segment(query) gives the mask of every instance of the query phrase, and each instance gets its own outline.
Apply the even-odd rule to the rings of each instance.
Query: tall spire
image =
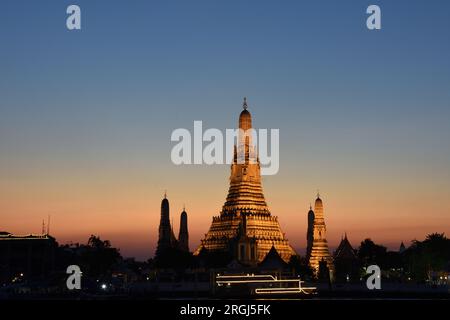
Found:
[[[312,210],[312,206],[310,203],[310,208],[308,213],[307,216],[308,227],[307,228],[307,233],[306,237],[307,241],[307,245],[306,256],[308,260],[310,256],[313,244],[314,236],[313,238],[314,222],[314,211]]]
[[[323,203],[318,192],[314,210],[313,235],[313,242],[311,250],[311,254],[309,258],[309,265],[314,271],[316,275],[318,274],[320,262],[325,261],[330,271],[334,271],[334,267],[332,262],[332,258],[329,252],[328,244],[326,238],[326,227],[324,218]]]
[[[158,256],[164,251],[171,247],[172,243],[171,234],[172,236],[172,228],[170,222],[170,216],[169,201],[167,198],[165,192],[164,198],[161,202],[161,211],[159,229],[159,233],[158,244],[156,254]]]
[[[276,217],[272,216],[265,200],[262,187],[260,168],[256,147],[252,141],[252,117],[249,111],[246,97],[242,105],[243,109],[239,116],[239,129],[240,133],[234,148],[234,159],[231,165],[228,194],[219,216],[214,217],[209,230],[195,254],[199,254],[203,248],[211,252],[218,251],[229,251],[238,262],[253,266],[262,261],[271,249],[271,242],[275,242],[275,249],[284,261],[288,262],[291,256],[295,255],[295,251],[289,244],[283,233]]]
[[[246,98],[244,98],[243,105],[243,109],[239,117],[239,129],[244,129],[242,130],[246,131],[252,128],[252,121],[250,112],[247,109],[248,107]],[[251,141],[247,141],[249,142],[250,145],[251,143]],[[245,138],[243,135],[242,139]],[[248,140],[247,137],[246,140]],[[239,142],[242,143],[242,142],[243,141]]]
[[[180,216],[180,226],[178,240],[179,247],[182,251],[189,252],[189,244],[188,223],[188,219],[187,214],[185,210],[185,206],[183,204],[183,210]]]

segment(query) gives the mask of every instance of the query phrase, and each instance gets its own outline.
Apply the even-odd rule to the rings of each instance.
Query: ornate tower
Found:
[[[326,264],[331,273],[334,269],[332,258],[329,252],[328,246],[326,238],[326,227],[324,219],[323,208],[323,204],[318,193],[315,203],[314,213],[313,234],[313,242],[309,259],[309,264],[316,274],[317,274],[319,270],[319,266],[322,261]]]
[[[254,265],[262,261],[273,246],[284,261],[288,262],[291,256],[295,254],[281,230],[277,217],[271,215],[263,194],[260,172],[260,163],[256,153],[256,149],[252,142],[250,131],[252,127],[252,119],[248,108],[246,99],[244,97],[243,110],[239,117],[239,128],[247,133],[238,135],[237,145],[234,149],[234,158],[231,167],[230,184],[228,194],[219,216],[214,217],[210,228],[195,254],[199,254],[203,248],[209,251],[224,251],[232,253],[233,257],[243,264]]]
[[[183,207],[183,211],[180,216],[180,227],[178,241],[179,249],[183,251],[189,252],[189,245],[188,224],[188,219],[187,214],[184,208]]]
[[[306,258],[309,259],[309,257],[310,257],[313,244],[313,239],[314,239],[313,235],[314,221],[314,210],[313,212],[311,205],[309,210],[307,218],[308,220],[307,234],[306,237],[307,241]]]
[[[170,223],[169,208],[169,202],[165,194],[163,199],[161,203],[161,213],[159,229],[159,235],[158,244],[156,252],[156,256],[157,255],[170,248],[173,248],[176,240]]]

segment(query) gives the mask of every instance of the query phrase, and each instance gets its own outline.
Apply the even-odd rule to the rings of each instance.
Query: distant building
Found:
[[[351,281],[358,280],[359,278],[360,263],[355,250],[351,245],[347,237],[347,234],[342,238],[340,244],[334,253],[335,279],[338,281]]]
[[[406,249],[405,245],[404,245],[403,241],[402,241],[399,248],[399,253],[402,254]]]
[[[54,238],[47,234],[39,235],[16,235],[6,232],[0,232],[0,284],[5,284],[17,281],[23,279],[41,279],[47,277],[55,271],[55,259],[57,244]]]
[[[319,194],[315,202],[314,212],[313,235],[313,242],[309,258],[309,264],[317,276],[319,272],[319,267],[321,263],[326,265],[330,273],[331,277],[334,270],[333,260],[330,254],[326,238],[326,227],[324,217],[323,208],[323,204],[321,199]]]
[[[161,203],[161,213],[159,229],[159,234],[158,243],[156,251],[156,256],[160,255],[165,251],[169,249],[178,249],[184,251],[189,252],[189,245],[188,241],[189,237],[188,233],[187,214],[184,209],[181,214],[180,219],[180,224],[179,239],[176,239],[173,229],[173,227],[170,222],[170,211],[169,202],[166,193]]]
[[[170,222],[170,215],[169,202],[167,198],[166,193],[161,203],[161,212],[159,230],[159,236],[157,249],[156,254],[157,255],[161,254],[164,251],[168,249],[176,246],[176,240]]]
[[[180,227],[178,241],[180,250],[187,252],[189,252],[189,244],[188,223],[188,217],[184,207],[183,210],[180,216]]]

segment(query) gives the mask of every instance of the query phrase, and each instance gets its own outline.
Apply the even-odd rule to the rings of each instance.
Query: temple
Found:
[[[219,216],[213,217],[212,223],[207,234],[194,254],[198,255],[203,250],[210,252],[225,252],[231,254],[233,259],[244,265],[255,266],[262,262],[272,248],[272,255],[276,252],[284,262],[288,262],[291,256],[296,254],[294,250],[290,245],[282,232],[276,216],[272,216],[266,203],[262,187],[260,171],[260,164],[256,149],[252,142],[252,135],[247,133],[252,129],[252,118],[245,98],[244,97],[243,110],[239,117],[239,129],[243,129],[234,148],[234,158],[231,167],[230,184],[228,194]]]
[[[314,210],[314,214],[312,238],[312,244],[309,255],[309,264],[311,268],[312,268],[316,275],[319,273],[319,268],[321,263],[325,263],[331,275],[333,273],[334,269],[332,258],[329,251],[328,244],[326,238],[326,227],[324,218],[323,207],[323,203],[318,193],[315,203]],[[310,220],[310,216],[311,208],[308,214],[308,220]]]
[[[158,257],[162,254],[170,249],[178,249],[182,251],[189,252],[188,233],[188,218],[186,212],[184,208],[180,216],[180,223],[179,238],[177,239],[174,233],[173,228],[170,222],[170,211],[169,202],[165,193],[164,198],[161,203],[161,212],[159,230],[159,234],[158,243],[156,251],[156,257]]]
[[[185,210],[185,208],[183,208],[183,210],[180,216],[180,227],[178,241],[178,245],[181,250],[187,252],[189,252],[189,242],[187,214]]]
[[[335,280],[342,282],[358,281],[360,277],[360,264],[359,260],[357,256],[357,250],[353,249],[347,236],[346,232],[344,237],[343,236],[339,245],[335,251],[333,257],[335,269]]]

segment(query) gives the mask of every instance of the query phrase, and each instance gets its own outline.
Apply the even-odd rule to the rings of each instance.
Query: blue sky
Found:
[[[425,121],[437,121],[449,115],[449,49],[450,5],[445,1],[376,1],[382,8],[382,30],[370,32],[365,26],[365,9],[370,1],[135,1],[77,1],[82,10],[82,32],[71,32],[65,29],[65,7],[72,1],[3,1],[0,15],[2,48],[0,53],[2,112],[11,127],[24,113],[33,118],[34,125],[39,125],[39,119],[62,122],[64,127],[78,121],[87,127],[100,125],[95,119],[107,118],[111,121],[134,122],[137,116],[148,123],[150,117],[159,119],[151,125],[168,129],[168,123],[197,117],[221,119],[226,105],[230,110],[244,96],[264,111],[262,119],[293,122],[320,116],[326,127],[333,128],[337,121],[372,121],[388,125],[398,120],[400,125],[419,125]],[[288,113],[289,117],[280,120],[280,110]]]

